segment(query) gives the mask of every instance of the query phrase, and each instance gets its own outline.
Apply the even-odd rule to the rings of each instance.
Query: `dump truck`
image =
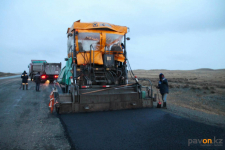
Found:
[[[61,70],[61,62],[59,63],[46,63],[48,62],[44,63],[44,72],[41,73],[41,81],[44,82],[47,80],[51,81],[50,82],[50,83],[54,81],[55,79],[56,81]]]
[[[82,23],[80,20],[73,23],[71,27],[67,29],[67,57],[65,58],[66,66],[61,71],[57,80],[58,83],[62,89],[63,93],[59,93],[55,89],[54,93],[55,97],[55,104],[56,112],[60,114],[63,113],[68,113],[100,111],[104,111],[126,109],[131,109],[149,107],[153,107],[152,85],[149,79],[149,86],[142,86],[139,82],[138,78],[133,74],[132,70],[128,71],[128,67],[131,68],[127,57],[127,49],[126,42],[131,39],[127,36],[128,28],[125,26],[121,26],[102,22]],[[128,73],[131,73],[131,80],[128,82]]]
[[[40,72],[41,77],[41,81],[44,82],[47,80],[50,80],[50,82],[54,82],[52,81],[57,80],[59,74],[61,70],[61,62],[59,63],[47,63],[47,61],[45,60],[31,60],[31,62],[28,66],[29,70],[29,75],[31,79],[31,81],[33,80],[35,75],[39,72]]]
[[[31,60],[31,62],[28,66],[29,70],[29,76],[31,80],[31,82],[34,78],[34,77],[38,72],[43,73],[44,73],[44,63],[48,63],[47,62],[46,60]]]

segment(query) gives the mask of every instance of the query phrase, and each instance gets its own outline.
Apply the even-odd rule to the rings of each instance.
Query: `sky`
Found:
[[[64,57],[67,58],[67,28],[71,26],[75,21],[81,19],[81,22],[105,22],[129,27],[130,31],[127,35],[131,40],[127,42],[127,48],[128,58],[131,65],[132,69],[147,69],[189,70],[202,68],[223,69],[225,64],[225,0],[137,0],[113,0],[109,1],[103,0],[65,0],[40,0],[36,1],[32,0],[0,0],[0,72],[9,72],[14,73],[23,72],[24,70],[28,71],[28,64],[35,59],[47,60],[47,62],[62,62],[63,66],[65,65]]]

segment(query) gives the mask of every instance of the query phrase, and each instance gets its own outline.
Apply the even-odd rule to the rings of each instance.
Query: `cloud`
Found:
[[[140,69],[138,68],[147,69],[170,69],[177,70],[179,69],[184,70],[188,69],[188,70],[200,68],[212,68],[217,69],[224,68],[225,61],[223,57],[224,55],[225,42],[224,41],[225,30],[221,30],[208,32],[195,31],[183,33],[166,33],[153,36],[141,36],[137,39],[133,40],[131,36],[131,41],[127,42],[127,46],[129,59],[133,69]],[[134,41],[131,43],[129,42]]]
[[[224,18],[225,11],[224,7],[225,5],[225,1],[201,1],[203,0],[196,1],[189,1],[160,1],[140,1],[139,5],[137,4],[136,8],[139,8],[140,11],[136,10],[137,15],[133,17],[133,16],[128,17],[130,23],[131,31],[136,35],[162,34],[166,32],[171,32],[169,33],[178,32],[200,31],[213,30],[225,29],[225,16]]]
[[[88,22],[101,21],[130,27],[130,32],[126,35],[131,37],[131,41],[127,41],[128,55],[131,63],[135,69],[142,68],[163,68],[167,69],[182,68],[198,68],[197,62],[201,68],[206,67],[218,68],[223,66],[219,65],[218,61],[223,59],[218,54],[224,54],[223,49],[225,48],[222,39],[224,39],[225,19],[224,15],[225,13],[225,1],[221,0],[210,1],[200,0],[196,1],[192,0],[187,1],[167,0],[142,0],[136,1],[132,0],[128,1],[115,0],[111,1],[100,0],[70,1],[31,1],[24,1],[1,1],[0,10],[0,26],[0,70],[7,71],[14,70],[17,72],[26,68],[31,59],[45,59],[52,62],[63,62],[67,52],[67,39],[66,34],[67,28],[71,26],[73,22],[79,19],[83,22]],[[211,63],[207,63],[198,58],[202,56],[202,52],[204,57],[208,58],[212,56]],[[157,63],[160,55],[162,60],[166,60],[165,66]],[[144,66],[142,60],[148,60],[152,60],[146,64]],[[192,60],[191,64],[186,60]],[[207,55],[204,52],[210,53]],[[160,54],[165,52],[165,55]],[[7,61],[12,59],[14,61]]]

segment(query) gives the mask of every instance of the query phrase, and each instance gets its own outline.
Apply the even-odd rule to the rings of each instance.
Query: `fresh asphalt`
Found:
[[[94,149],[98,150],[103,149],[136,149],[134,150],[145,149],[147,150],[152,149],[224,149],[224,143],[223,147],[215,146],[202,146],[199,144],[191,144],[188,147],[188,139],[214,139],[214,135],[218,139],[225,139],[225,132],[224,128],[208,125],[180,117],[156,108],[148,108],[144,109],[127,110],[104,112],[87,113],[71,114],[65,114],[60,116],[66,127],[72,143],[75,149]]]
[[[94,150],[109,149],[179,149],[225,149],[224,140],[222,146],[216,146],[213,144],[209,146],[189,143],[188,147],[188,140],[199,139],[221,139],[225,140],[225,130],[223,127],[215,126],[197,122],[183,117],[180,117],[162,109],[150,108],[131,110],[126,110],[88,113],[66,114],[61,115],[49,114],[48,101],[49,103],[49,95],[53,86],[52,84],[41,84],[41,92],[36,92],[34,83],[29,81],[29,90],[25,91],[19,89],[21,82],[21,78],[17,77],[0,80],[0,145],[0,149],[71,149],[90,149]]]

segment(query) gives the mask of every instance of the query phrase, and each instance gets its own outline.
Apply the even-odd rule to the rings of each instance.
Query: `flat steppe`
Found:
[[[8,73],[0,72],[0,77],[4,77],[11,76],[18,75],[18,73]]]
[[[167,79],[169,84],[169,93],[167,101],[168,105],[172,107],[177,106],[182,106],[180,107],[196,110],[207,113],[225,116],[225,69],[220,69],[216,70],[210,69],[204,68],[206,69],[188,70],[133,70],[134,74],[139,78],[144,78],[149,79],[152,81],[154,93],[157,93],[157,89],[155,87],[157,86],[159,78],[159,73],[163,73]],[[139,82],[144,85],[149,85],[147,81],[140,81]]]

